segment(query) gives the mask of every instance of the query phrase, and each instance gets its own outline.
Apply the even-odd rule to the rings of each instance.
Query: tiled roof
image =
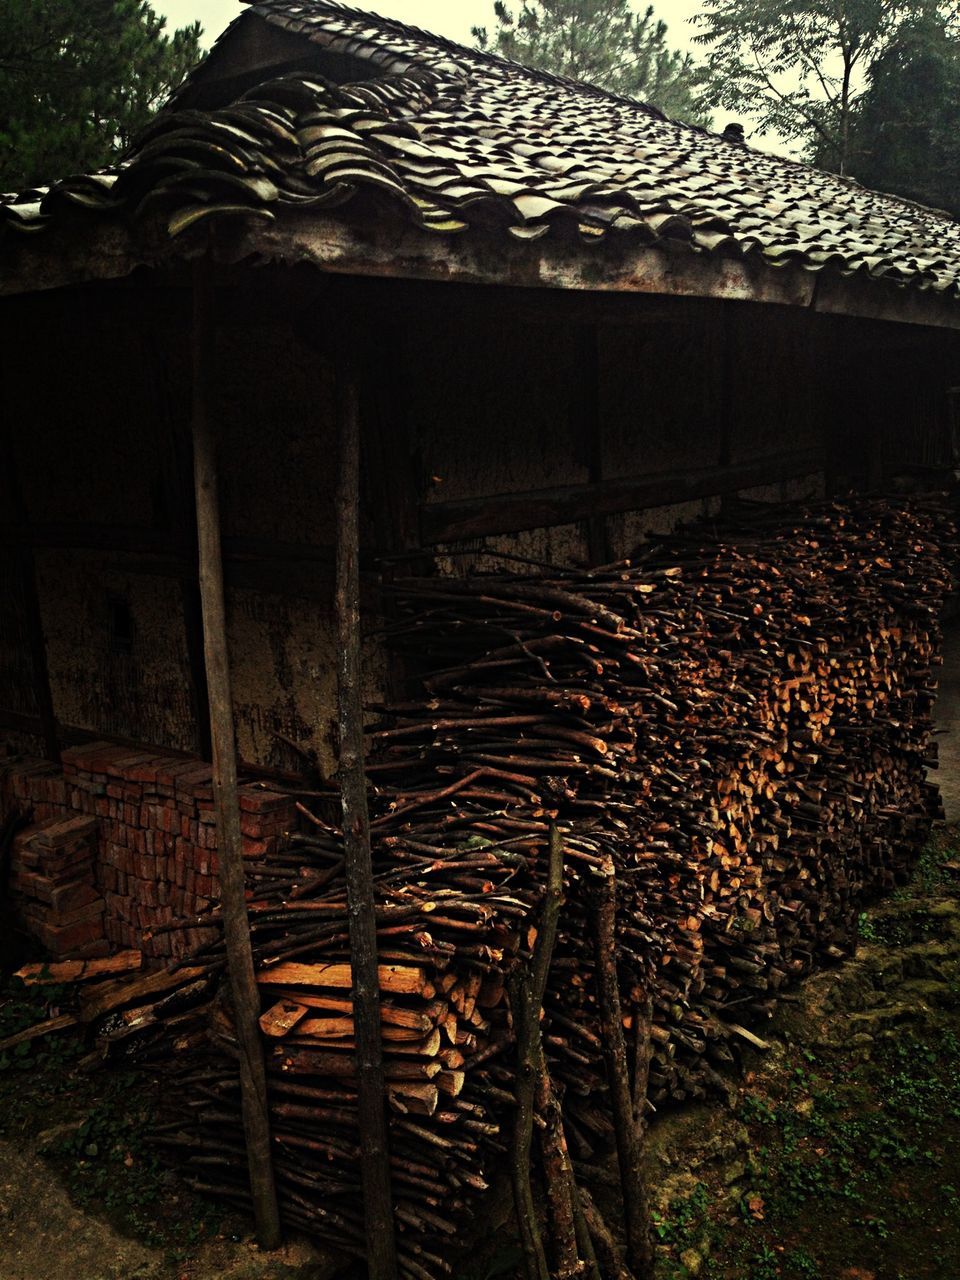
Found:
[[[946,214],[863,189],[853,181],[745,147],[699,128],[668,120],[655,109],[512,63],[329,0],[261,0],[248,10],[332,53],[350,55],[368,65],[371,77],[340,85],[317,74],[298,72],[264,82],[220,110],[168,109],[149,128],[124,166],[112,174],[71,178],[0,204],[0,235],[43,230],[63,206],[80,206],[103,216],[129,218],[160,210],[173,237],[206,219],[238,216],[276,219],[295,209],[350,219],[352,205],[371,198],[431,233],[447,235],[481,226],[521,240],[555,236],[596,245],[615,240],[761,259],[768,264],[870,276],[954,296],[960,275],[960,226]]]

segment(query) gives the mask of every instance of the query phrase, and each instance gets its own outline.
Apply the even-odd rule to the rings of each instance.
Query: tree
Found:
[[[143,0],[0,0],[0,190],[17,190],[78,172],[95,170],[114,161],[200,57],[200,23],[165,34],[165,21]]]
[[[927,5],[920,13],[904,20],[891,42],[870,68],[867,86],[859,102],[851,125],[851,170],[863,184],[946,209],[960,217],[960,39],[934,5]]]
[[[710,47],[707,65],[712,87],[711,100],[724,107],[752,115],[761,129],[775,131],[788,140],[803,140],[822,162],[842,173],[848,169],[851,129],[869,68],[887,46],[902,18],[917,7],[913,0],[704,0],[705,11],[692,20],[702,28],[695,40]]]
[[[483,27],[472,28],[479,47],[529,65],[651,103],[670,116],[707,124],[699,94],[700,76],[691,56],[668,48],[665,23],[655,19],[652,5],[642,13],[635,12],[630,0],[523,0],[518,10],[501,0],[494,4],[496,27],[492,35]]]

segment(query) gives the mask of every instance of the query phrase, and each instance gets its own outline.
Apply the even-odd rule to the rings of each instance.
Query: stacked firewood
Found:
[[[597,978],[604,961],[591,926],[599,884],[616,873],[619,1004],[638,1109],[705,1095],[792,979],[850,949],[863,897],[904,877],[936,811],[936,791],[926,781],[941,611],[956,536],[947,516],[932,506],[905,509],[878,499],[801,511],[749,512],[735,524],[659,542],[635,560],[592,571],[546,571],[396,582],[389,641],[414,674],[410,700],[380,708],[370,730],[370,791],[391,1159],[402,1271],[418,1278],[441,1273],[470,1201],[505,1161],[517,1093],[517,981],[536,951],[553,823],[563,832],[564,895],[543,1004],[542,1051],[572,1156],[586,1160],[611,1140],[609,1019]],[[248,867],[253,948],[262,989],[277,1178],[285,1219],[357,1255],[364,1249],[343,842],[329,810],[313,801],[307,831]],[[137,1052],[160,1060],[184,1049],[174,1097],[178,1114],[159,1138],[199,1188],[242,1203],[246,1197],[235,1043],[228,1007],[212,997],[209,979],[226,964],[220,931],[184,963],[195,1004],[173,1003],[175,1038],[149,1017]],[[217,1051],[200,1062],[194,1053],[203,1022]],[[130,1045],[130,1021],[105,1033]],[[217,910],[189,925],[217,926]]]

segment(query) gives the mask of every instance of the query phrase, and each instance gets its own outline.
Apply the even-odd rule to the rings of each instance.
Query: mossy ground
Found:
[[[956,865],[960,831],[944,828],[926,851],[911,885],[864,915],[856,959],[808,981],[776,1018],[770,1030],[771,1052],[754,1057],[726,1112],[708,1119],[703,1138],[721,1141],[724,1159],[694,1159],[695,1141],[684,1145],[693,1171],[661,1165],[668,1186],[656,1223],[661,1245],[658,1280],[700,1275],[705,1280],[956,1280],[960,1275],[960,881]],[[683,1149],[673,1149],[669,1159],[683,1161]]]

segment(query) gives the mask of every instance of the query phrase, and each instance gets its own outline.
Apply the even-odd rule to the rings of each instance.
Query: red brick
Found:
[[[196,788],[210,782],[212,775],[212,770],[209,765],[201,763],[195,763],[192,768],[186,769],[178,772],[174,780],[175,790],[178,796],[183,795],[191,797]]]
[[[55,848],[64,846],[79,838],[87,838],[96,834],[96,824],[90,818],[83,816],[75,816],[62,821],[46,824],[36,832],[33,838],[38,845],[47,848]]]
[[[59,957],[67,953],[104,940],[103,924],[99,916],[93,919],[67,925],[62,927],[48,926],[42,929],[39,936],[45,947]]]
[[[155,753],[139,762],[128,767],[125,775],[128,781],[152,785],[156,783],[160,771],[169,765],[171,757]]]
[[[83,771],[90,771],[102,754],[115,750],[115,744],[111,744],[105,741],[99,741],[65,750],[61,754],[61,759],[65,767]]]
[[[243,812],[258,814],[267,813],[289,803],[289,797],[277,792],[266,789],[249,787],[241,787],[239,793],[239,801],[240,807]]]
[[[160,767],[157,772],[157,781],[158,789],[169,789],[172,794],[179,776],[195,769],[199,766],[197,759],[181,759],[171,758],[169,763]]]
[[[243,857],[254,857],[261,856],[276,852],[279,843],[276,837],[263,840],[255,840],[244,836],[242,844]]]
[[[104,913],[106,904],[102,896],[98,895],[95,901],[67,910],[57,911],[48,917],[48,923],[56,927],[63,927],[92,920],[96,920]]]
[[[97,758],[98,769],[112,778],[124,778],[129,770],[152,759],[154,753],[123,747],[117,747],[114,751],[105,753]]]

